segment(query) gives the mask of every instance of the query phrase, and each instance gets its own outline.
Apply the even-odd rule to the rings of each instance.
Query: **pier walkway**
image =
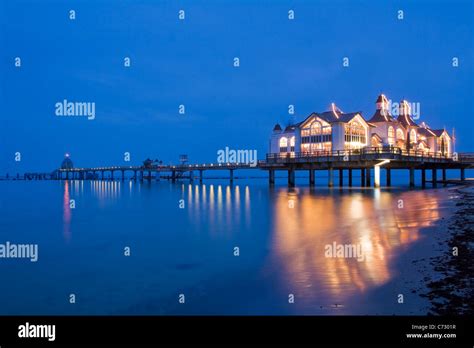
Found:
[[[168,179],[175,181],[184,178],[191,180],[197,179],[202,183],[205,171],[228,171],[230,182],[234,182],[234,170],[268,170],[269,184],[275,184],[275,171],[286,171],[288,175],[288,186],[295,186],[295,171],[309,171],[309,185],[315,185],[315,171],[328,171],[328,187],[334,186],[334,171],[339,171],[339,187],[344,185],[344,173],[347,173],[349,187],[353,185],[353,171],[360,171],[360,186],[371,186],[372,177],[374,187],[380,187],[380,173],[383,168],[386,176],[386,187],[391,185],[391,170],[409,170],[409,187],[415,187],[415,170],[421,171],[421,186],[426,187],[426,172],[431,171],[431,182],[434,187],[440,182],[447,183],[447,170],[459,170],[459,180],[465,180],[465,169],[474,168],[474,153],[461,153],[448,157],[443,155],[423,152],[403,151],[398,148],[365,148],[360,150],[336,151],[323,151],[311,154],[299,153],[267,154],[265,160],[260,160],[257,164],[233,163],[218,163],[196,164],[166,165],[116,166],[81,168],[59,169],[50,174],[34,173],[25,173],[24,179],[29,180],[53,179],[60,180],[70,179],[89,180],[125,180],[129,172],[131,180],[151,180]],[[442,172],[438,181],[438,171]]]

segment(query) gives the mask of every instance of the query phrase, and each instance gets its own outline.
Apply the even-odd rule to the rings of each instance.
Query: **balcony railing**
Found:
[[[418,160],[428,159],[435,160],[450,161],[448,160],[456,161],[456,158],[451,155],[434,152],[429,152],[417,150],[406,150],[396,147],[367,147],[362,149],[340,150],[328,151],[322,150],[314,152],[270,153],[266,155],[266,163],[279,163],[304,162],[327,160],[327,161],[338,160],[348,161],[383,158],[385,156],[389,159],[394,159],[401,160],[405,159],[408,161],[414,158]],[[463,155],[457,157],[458,161],[466,159],[469,159]],[[473,153],[471,161],[474,161],[474,155]]]

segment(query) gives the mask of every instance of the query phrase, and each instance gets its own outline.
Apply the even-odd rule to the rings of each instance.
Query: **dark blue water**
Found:
[[[413,271],[399,267],[405,253],[421,248],[427,233],[436,233],[436,225],[447,212],[454,197],[447,189],[430,190],[379,189],[308,187],[287,188],[283,184],[270,189],[265,180],[236,180],[232,187],[224,180],[208,180],[202,185],[189,183],[112,181],[1,181],[0,243],[38,243],[40,257],[36,263],[25,259],[0,259],[0,314],[368,314],[393,313],[400,314],[423,313],[425,303],[401,285],[400,279],[412,279]],[[324,247],[332,243],[361,245],[365,258],[362,262],[354,258],[328,258]],[[407,302],[404,306],[397,305],[394,296],[404,290]],[[179,294],[185,294],[185,304],[179,303]],[[124,256],[125,247],[130,247],[131,256]],[[69,301],[71,293],[77,298],[73,305]],[[75,209],[70,208],[70,199],[75,200]],[[294,295],[294,304],[288,301],[290,294]],[[235,247],[239,247],[239,256],[234,255]]]

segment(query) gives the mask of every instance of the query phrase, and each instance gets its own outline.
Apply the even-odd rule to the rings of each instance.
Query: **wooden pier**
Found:
[[[315,185],[315,171],[328,171],[328,179],[327,186],[334,187],[334,172],[338,171],[339,187],[344,185],[344,173],[347,172],[349,188],[353,185],[353,171],[360,171],[360,187],[370,187],[372,176],[374,187],[380,187],[380,179],[381,169],[385,169],[386,181],[386,186],[391,186],[391,175],[393,170],[409,170],[409,187],[415,187],[415,170],[421,171],[421,187],[425,187],[427,182],[426,177],[426,172],[431,170],[432,178],[431,183],[435,188],[438,183],[438,171],[442,172],[442,182],[447,183],[447,170],[459,170],[461,182],[465,180],[465,169],[474,168],[474,154],[469,153],[459,154],[452,157],[420,152],[405,152],[398,148],[381,149],[377,148],[366,148],[361,150],[322,152],[315,154],[306,154],[298,153],[286,155],[268,154],[266,160],[259,162],[259,168],[269,170],[269,183],[274,185],[275,171],[283,170],[288,172],[288,186],[295,186],[295,171],[303,170],[309,172],[309,186]]]
[[[86,180],[126,180],[126,173],[131,173],[130,180],[152,180],[167,179],[174,181],[186,178],[192,181],[197,179],[202,184],[205,171],[228,171],[230,183],[234,182],[234,170],[262,170],[267,171],[270,185],[275,184],[275,172],[282,171],[287,173],[289,186],[295,186],[295,172],[300,171],[307,171],[309,175],[309,185],[314,186],[316,182],[316,171],[327,171],[328,183],[329,188],[334,186],[334,172],[338,172],[339,186],[344,186],[344,178],[347,174],[347,182],[349,187],[354,185],[354,172],[360,172],[360,186],[365,187],[373,186],[379,188],[381,171],[384,170],[386,178],[386,186],[391,186],[391,176],[393,170],[407,170],[409,174],[409,187],[415,187],[415,171],[421,171],[421,187],[425,187],[430,182],[434,188],[439,183],[452,183],[452,180],[447,180],[447,170],[459,170],[459,181],[465,181],[465,169],[474,168],[474,154],[470,153],[455,154],[451,157],[434,154],[418,152],[405,152],[398,148],[381,149],[377,148],[365,148],[360,150],[342,151],[322,151],[315,154],[294,153],[284,154],[267,154],[265,160],[261,160],[253,165],[240,163],[226,163],[132,166],[117,166],[82,168],[59,169],[50,174],[27,173],[23,176],[25,180],[37,180],[46,179],[67,180],[71,179]],[[426,180],[426,172],[431,172],[431,181]]]

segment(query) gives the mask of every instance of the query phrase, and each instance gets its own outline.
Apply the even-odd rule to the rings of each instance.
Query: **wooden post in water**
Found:
[[[446,186],[447,184],[447,177],[446,168],[443,168],[442,170],[442,174],[443,186]]]
[[[415,168],[411,167],[409,169],[409,186],[410,188],[414,188],[415,184],[414,181],[414,169]]]
[[[342,187],[343,185],[343,170],[341,167],[339,170],[339,187]]]
[[[234,170],[232,169],[230,169],[230,183],[232,184],[234,180]]]
[[[390,168],[386,168],[386,186],[389,187],[391,186],[391,170]]]
[[[288,186],[293,187],[295,186],[295,170],[292,168],[288,170]]]
[[[201,170],[203,169],[199,170],[199,183],[202,184],[203,182],[203,170]]]
[[[460,170],[461,180],[464,181],[465,179],[465,168],[461,168]]]
[[[434,168],[432,170],[432,185],[433,187],[437,187],[437,170],[438,169]]]
[[[333,168],[331,167],[329,167],[328,172],[328,187],[333,187]]]
[[[421,172],[422,188],[425,188],[426,186],[426,169],[424,168],[422,168]]]
[[[348,169],[348,183],[349,187],[352,187],[353,184],[352,179],[352,169]]]
[[[366,173],[364,168],[362,168],[361,171],[361,187],[364,187],[365,185],[366,180],[365,179],[365,173]]]
[[[370,167],[367,167],[366,170],[366,186],[369,187],[371,186],[371,171]]]
[[[309,184],[310,186],[314,186],[315,184],[315,170],[311,169],[309,171]]]

